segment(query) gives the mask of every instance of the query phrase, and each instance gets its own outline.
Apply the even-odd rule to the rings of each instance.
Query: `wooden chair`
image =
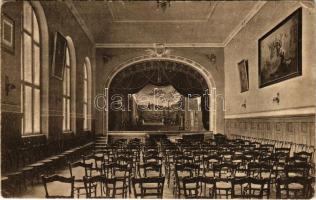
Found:
[[[215,198],[215,186],[216,182],[214,178],[212,177],[207,177],[204,176],[200,177],[201,187],[202,185],[202,191],[201,198],[205,198],[210,199]]]
[[[235,178],[231,180],[232,188],[231,194],[231,198],[238,198],[240,199],[245,197],[245,193],[248,186],[249,181],[248,178],[236,178],[235,180]]]
[[[86,198],[115,198],[116,196],[117,189],[116,186],[116,182],[117,182],[115,178],[106,178],[105,176],[101,175],[96,175],[98,176],[87,177],[83,177],[84,184],[86,192]]]
[[[139,165],[138,170],[139,177],[161,177],[162,175],[162,165],[158,163],[153,162],[149,162],[142,165]],[[141,173],[142,170],[140,169],[143,169],[143,173]]]
[[[287,177],[283,178],[279,178],[277,179],[276,192],[276,197],[277,199],[286,198],[284,199],[294,198],[299,199],[297,198],[305,199],[310,198],[310,190],[312,189],[311,184],[311,179],[304,177]]]
[[[202,192],[202,188],[200,184],[200,177],[184,177],[182,180],[184,193],[184,197],[190,199],[199,198]]]
[[[153,197],[162,199],[163,197],[163,191],[164,187],[165,177],[154,177],[138,178],[134,178],[133,176],[132,181],[132,182],[134,193],[134,197],[137,198],[143,198],[148,197],[153,198]]]
[[[228,163],[224,163],[220,164],[214,165],[214,176],[216,180],[215,186],[216,190],[216,199],[219,195],[220,198],[222,196],[221,191],[224,191],[225,193],[225,197],[228,198],[231,193],[232,189],[231,180],[235,175],[236,166],[232,164]]]
[[[122,195],[122,198],[127,198],[127,194],[128,190],[130,194],[131,190],[131,171],[132,169],[128,166],[130,165],[122,165],[115,163],[114,163],[111,165],[112,175],[113,178],[116,178],[117,184],[116,188],[118,192],[119,191],[121,192],[116,194],[118,195]]]
[[[84,195],[86,193],[80,193],[81,190],[85,190],[84,182],[83,181],[83,177],[88,177],[92,176],[92,165],[94,164],[90,163],[91,164],[80,162],[76,162],[74,163],[70,163],[68,164],[70,173],[71,178],[72,177],[75,175],[73,174],[74,170],[77,172],[76,174],[77,178],[75,178],[75,184],[74,189],[79,199],[80,195]],[[82,174],[77,174],[79,173],[79,169],[81,173]]]
[[[74,182],[75,178],[74,177],[70,177],[68,178],[61,176],[57,175],[53,175],[48,177],[42,176],[42,180],[45,190],[45,197],[48,198],[74,198]],[[48,190],[48,184],[53,182],[57,182],[67,184],[69,184],[69,186],[68,190],[66,189],[68,188],[63,188],[63,192],[64,191],[69,191],[70,194],[68,195],[57,195],[59,194],[54,195],[50,194]]]
[[[268,179],[261,179],[249,177],[248,180],[248,185],[245,192],[244,198],[251,199],[255,198],[256,199],[262,199],[263,197],[264,192],[265,188],[265,185],[267,185],[269,181]]]

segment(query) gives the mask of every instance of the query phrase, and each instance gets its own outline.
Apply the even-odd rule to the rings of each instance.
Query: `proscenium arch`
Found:
[[[109,88],[112,81],[117,74],[122,70],[134,64],[149,61],[153,61],[157,60],[162,61],[171,61],[181,63],[193,68],[200,73],[200,75],[204,78],[207,83],[210,94],[209,107],[212,109],[209,113],[210,120],[209,127],[209,131],[216,133],[216,92],[215,94],[216,87],[215,82],[210,72],[206,70],[203,66],[196,62],[190,59],[179,56],[171,55],[164,55],[163,57],[159,57],[144,55],[146,56],[141,56],[128,60],[116,67],[110,73],[108,77],[105,81],[104,88]],[[102,118],[103,126],[103,134],[107,136],[109,131],[108,128],[108,118],[109,114],[108,109],[108,103],[106,105],[106,117],[103,110],[103,120]],[[109,98],[107,95],[106,99],[109,103]],[[106,123],[106,126],[103,125]]]

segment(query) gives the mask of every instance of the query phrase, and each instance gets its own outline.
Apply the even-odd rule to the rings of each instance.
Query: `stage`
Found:
[[[109,131],[108,136],[109,140],[115,140],[124,138],[128,140],[135,138],[140,138],[143,142],[146,138],[153,137],[158,138],[162,137],[166,137],[173,141],[177,140],[175,139],[187,138],[192,136],[201,138],[203,136],[204,139],[208,139],[213,138],[213,132],[209,131],[159,131]]]

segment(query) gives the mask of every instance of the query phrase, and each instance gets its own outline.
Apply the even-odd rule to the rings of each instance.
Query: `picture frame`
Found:
[[[240,83],[241,93],[245,92],[249,90],[249,77],[248,64],[248,60],[242,59],[244,60],[242,60],[238,63],[238,67],[239,73]]]
[[[60,80],[63,80],[63,76],[64,70],[66,63],[66,54],[67,42],[66,38],[61,34],[62,33],[56,32],[54,38],[54,47],[52,65],[52,76]]]
[[[302,8],[299,8],[272,29],[258,40],[258,60],[259,84],[259,88],[265,87],[294,77],[302,75],[302,58],[301,60],[302,54]]]
[[[15,23],[13,19],[12,19],[7,15],[3,13],[2,12],[1,29],[1,41],[3,49],[7,50],[9,52],[14,54],[15,48]]]

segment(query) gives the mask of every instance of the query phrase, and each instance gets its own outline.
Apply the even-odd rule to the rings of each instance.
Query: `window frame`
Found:
[[[42,56],[41,52],[42,48],[41,41],[41,31],[39,21],[35,11],[33,7],[30,2],[24,0],[22,8],[21,24],[21,106],[22,118],[21,122],[22,124],[21,129],[21,133],[22,137],[27,137],[38,136],[43,135],[42,130],[42,115],[41,117],[42,109],[41,95],[42,93],[42,86],[41,82],[42,76]],[[27,52],[31,54],[31,82],[25,80],[25,65],[24,61],[25,57],[24,48],[25,36],[30,37],[31,43],[31,47],[29,52]],[[25,93],[26,87],[31,88],[31,95],[32,99],[31,104],[31,132],[27,133],[25,131],[26,118],[25,115]],[[35,94],[35,90],[39,90],[39,104],[40,102],[39,111],[39,131],[34,132],[35,114],[34,110]],[[24,22],[25,16],[24,7],[27,3],[31,10],[31,31],[27,30]],[[39,66],[38,70],[38,74],[35,74],[35,54],[34,52],[35,46],[38,47],[38,61]],[[35,36],[34,23],[37,23],[38,38],[38,42],[36,41]],[[35,83],[35,77],[38,76],[38,84]],[[33,20],[35,16],[36,21]]]
[[[63,83],[62,96],[62,112],[63,120],[62,129],[63,133],[67,133],[72,132],[71,107],[71,99],[72,101],[71,93],[71,89],[72,85],[71,80],[71,63],[70,52],[68,44],[67,43],[66,50],[66,58],[65,56],[66,61],[63,76],[63,80],[62,85]],[[69,69],[68,73],[66,73],[66,69]],[[65,83],[66,79],[68,81]],[[66,94],[65,91],[65,89],[66,90]],[[69,116],[69,119],[66,119],[68,118]],[[68,61],[69,63],[66,62]],[[63,87],[66,87],[66,89],[65,88]],[[63,107],[66,106],[65,108]],[[68,112],[69,109],[69,113]]]
[[[88,70],[88,66],[86,62],[85,62],[83,66],[84,68],[83,85],[84,89],[83,98],[83,115],[84,119],[83,130],[88,131],[92,128],[90,128],[89,115],[89,110],[88,112],[89,104],[89,81]]]

